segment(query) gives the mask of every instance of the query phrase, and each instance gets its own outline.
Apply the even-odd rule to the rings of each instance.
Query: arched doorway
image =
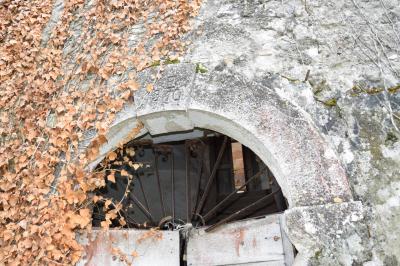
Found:
[[[196,74],[194,65],[188,64],[168,65],[152,93],[148,92],[144,89],[135,93],[135,103],[127,104],[118,116],[108,135],[108,143],[103,146],[99,158],[92,164],[93,168],[106,153],[112,150],[123,140],[130,135],[130,131],[140,123],[144,123],[144,128],[136,137],[149,132],[153,135],[192,130],[197,127],[218,132],[233,138],[251,149],[270,167],[288,200],[290,207],[317,205],[335,201],[339,197],[343,202],[353,200],[345,171],[331,146],[318,131],[306,113],[298,107],[261,82],[251,84],[231,73],[221,73],[210,75]],[[142,72],[141,84],[152,82],[152,70]]]
[[[154,136],[147,134],[131,141],[115,151],[112,159],[106,158],[97,166],[96,171],[104,173],[106,186],[96,192],[96,197],[103,199],[95,204],[93,210],[93,226],[97,228],[106,221],[108,210],[115,207],[104,207],[109,199],[122,204],[109,227],[128,230],[134,229],[138,232],[155,229],[164,231],[158,233],[162,236],[170,232],[179,235],[179,241],[169,244],[180,250],[169,254],[164,254],[164,261],[171,261],[179,255],[180,265],[228,265],[242,263],[273,263],[277,265],[283,265],[293,253],[292,245],[283,246],[286,240],[282,236],[279,217],[286,208],[287,203],[270,169],[248,148],[230,137],[213,131],[197,129],[191,131],[179,132]],[[90,263],[113,263],[104,258],[94,258]],[[143,260],[132,260],[136,265],[146,265],[151,262]],[[137,253],[142,254],[141,245],[137,244]],[[99,254],[101,245],[97,245],[94,252]],[[146,247],[148,250],[157,249],[155,245]],[[161,237],[158,243],[166,241]]]
[[[154,137],[149,134],[129,142],[115,151],[117,155],[113,160],[106,159],[97,166],[96,171],[103,171],[105,176],[106,186],[96,191],[97,197],[112,198],[117,202],[122,202],[124,206],[122,210],[127,225],[120,225],[115,218],[116,226],[121,226],[137,228],[146,228],[157,227],[161,229],[173,230],[190,222],[195,226],[213,225],[217,226],[235,220],[281,212],[285,210],[287,205],[280,188],[276,181],[272,172],[250,149],[233,139],[213,131],[196,129],[192,131],[163,135]],[[103,208],[104,202],[99,202],[93,210],[93,225],[99,227],[104,218]],[[111,173],[114,180],[106,180]],[[129,191],[128,195],[124,194]]]
[[[233,138],[251,149],[272,171],[288,202],[289,208],[285,213],[283,223],[291,241],[299,251],[296,262],[309,261],[323,247],[324,243],[333,243],[332,235],[341,228],[348,228],[344,232],[351,231],[352,223],[362,220],[362,203],[353,202],[345,171],[331,146],[318,131],[306,113],[272,88],[262,80],[249,82],[234,73],[224,72],[202,74],[196,73],[194,64],[169,65],[151,93],[143,89],[135,93],[135,104],[128,104],[119,115],[108,135],[108,143],[103,146],[98,160],[93,163],[93,168],[102,160],[103,156],[113,149],[128,136],[132,138],[130,131],[142,122],[144,129],[133,138],[148,133],[156,135],[202,128],[218,132]],[[142,84],[150,83],[152,70],[144,71],[140,79]]]

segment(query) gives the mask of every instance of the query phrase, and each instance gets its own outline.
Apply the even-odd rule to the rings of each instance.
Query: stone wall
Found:
[[[365,210],[365,220],[360,229],[363,233],[348,239],[348,252],[336,250],[328,245],[314,254],[314,264],[377,265],[400,265],[400,259],[400,90],[400,1],[314,1],[207,1],[197,22],[198,31],[190,37],[193,41],[192,49],[185,61],[199,63],[208,70],[231,72],[249,80],[260,80],[279,95],[307,112],[326,139],[334,146],[347,172],[352,189],[354,199],[362,202]]]
[[[199,125],[207,126],[207,117],[193,110],[230,114],[224,117],[253,130],[258,139],[271,140],[274,132],[277,147],[286,147],[288,150],[280,150],[270,143],[271,154],[264,155],[280,180],[286,196],[292,195],[290,209],[286,214],[288,232],[300,254],[295,263],[317,265],[400,265],[400,23],[400,0],[339,0],[335,1],[307,0],[282,1],[266,0],[209,0],[203,4],[200,15],[194,22],[194,30],[185,37],[191,44],[185,57],[176,64],[168,66],[155,91],[162,93],[157,103],[148,103],[142,90],[135,95],[135,105],[127,105],[109,132],[110,142],[102,150],[103,155],[117,144],[136,124],[138,115],[150,132],[174,131],[193,127],[194,117]],[[239,137],[248,133],[237,128],[226,129],[231,125],[220,120],[219,130],[226,134],[237,130]],[[45,31],[50,31],[62,7],[62,1],[57,1],[51,22]],[[290,160],[291,151],[304,152],[304,160],[295,165]],[[148,69],[140,75],[140,83],[145,86],[153,69]],[[75,36],[65,46],[65,55],[74,50]],[[317,179],[321,176],[332,194],[326,193]],[[79,36],[79,22],[70,26]],[[247,139],[249,146],[257,148],[257,142]],[[132,31],[132,39],[143,31],[137,29]],[[281,132],[284,146],[278,146]],[[297,169],[278,167],[286,164]],[[287,173],[296,173],[300,175],[289,177]],[[300,187],[314,183],[316,187]],[[288,177],[294,182],[285,182]],[[284,158],[280,162],[273,158]],[[313,180],[300,181],[308,177]],[[163,104],[164,100],[173,104]]]

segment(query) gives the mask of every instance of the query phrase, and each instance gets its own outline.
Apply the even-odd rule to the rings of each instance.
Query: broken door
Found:
[[[188,266],[239,265],[263,265],[272,266],[291,265],[291,261],[290,256],[293,256],[293,251],[290,246],[284,249],[285,235],[281,232],[280,219],[279,221],[280,214],[275,215],[271,215],[258,219],[243,220],[220,226],[215,231],[207,232],[205,228],[191,230],[190,234],[187,240],[187,252],[186,257]],[[285,263],[285,256],[287,257]]]

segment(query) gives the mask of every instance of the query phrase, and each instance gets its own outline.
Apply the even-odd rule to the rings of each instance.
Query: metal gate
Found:
[[[107,182],[106,187],[96,192],[102,196],[113,199],[124,204],[121,212],[127,224],[122,227],[130,229],[124,231],[130,241],[115,241],[117,245],[127,251],[145,233],[136,229],[160,229],[157,233],[160,237],[156,245],[146,247],[147,255],[139,255],[141,259],[130,258],[137,265],[154,265],[157,255],[151,255],[151,260],[143,258],[159,249],[168,263],[159,265],[223,265],[250,263],[276,263],[263,265],[284,265],[284,255],[282,238],[278,214],[265,216],[282,211],[286,208],[282,193],[271,172],[252,151],[243,146],[244,178],[240,182],[235,179],[232,148],[233,139],[214,132],[204,132],[204,136],[160,143],[154,143],[154,139],[144,139],[131,141],[124,148],[117,151],[118,158],[104,167],[107,175],[110,171],[115,171],[115,182]],[[93,225],[97,227],[104,218],[104,213],[100,202],[93,210]],[[107,253],[101,241],[96,241],[95,255],[101,253],[103,261]],[[122,234],[117,230],[111,230],[109,236],[121,240]],[[126,177],[119,174],[123,170],[135,178],[129,183]],[[136,169],[131,162],[141,163],[142,167]],[[114,219],[112,226],[119,227],[118,219]],[[108,258],[106,263],[116,264]],[[130,191],[128,195],[124,195],[125,191]]]

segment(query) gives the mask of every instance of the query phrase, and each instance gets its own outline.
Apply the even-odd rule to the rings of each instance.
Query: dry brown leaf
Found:
[[[110,152],[107,157],[110,161],[114,161],[117,157],[117,153],[113,151],[114,152]]]
[[[140,86],[139,83],[138,83],[134,80],[130,80],[126,83],[128,88],[134,91],[138,90]]]
[[[160,9],[159,1],[106,1],[96,5],[96,9],[84,8],[84,1],[78,0],[67,1],[59,18],[60,23],[55,26],[49,39],[43,42],[41,33],[51,17],[53,6],[50,1],[12,1],[12,8],[8,3],[0,6],[2,29],[0,35],[5,41],[0,43],[1,58],[0,67],[0,83],[2,87],[0,101],[0,114],[0,135],[11,136],[1,143],[0,166],[2,173],[0,188],[6,200],[3,207],[7,217],[7,223],[16,225],[1,231],[1,245],[7,256],[0,258],[2,264],[28,265],[33,264],[44,265],[55,264],[70,265],[76,263],[82,255],[82,248],[75,238],[75,229],[90,227],[90,214],[83,204],[87,204],[86,192],[105,185],[104,174],[84,172],[85,167],[99,156],[99,147],[108,141],[105,136],[110,124],[126,102],[140,86],[136,81],[137,71],[148,66],[152,57],[162,61],[167,55],[183,52],[184,45],[179,39],[188,29],[188,20],[197,13],[201,1],[170,1]],[[73,47],[74,53],[66,60],[63,48],[73,32],[70,27],[78,15],[87,18],[80,34],[84,41]],[[140,40],[137,49],[128,48],[128,34],[121,34],[138,22],[151,18],[144,38]],[[132,66],[137,68],[128,74],[129,80],[117,94],[110,94],[109,88],[113,86],[113,77],[124,74]],[[82,155],[78,144],[86,142],[85,133],[95,129],[98,135]],[[57,181],[57,188],[53,186],[54,170],[62,164]],[[160,19],[173,11],[177,19],[165,20]],[[56,114],[57,120],[48,127],[49,114]],[[141,127],[131,131],[126,141],[136,136]],[[14,158],[13,167],[16,172],[10,171],[8,167],[9,158]],[[34,238],[39,234],[43,236],[44,231],[48,235],[38,242]],[[114,162],[119,157],[111,153],[109,160]],[[103,222],[102,226],[108,228],[112,223],[108,220]],[[105,200],[106,210],[112,204],[112,200]],[[15,121],[22,122],[23,128],[11,124]],[[154,86],[150,83],[145,89],[152,91]],[[126,262],[126,256],[120,254],[121,258]],[[134,157],[134,151],[126,153]],[[97,29],[93,35],[90,29]],[[56,190],[56,196],[49,193]],[[94,197],[94,201],[104,200]],[[147,42],[153,38],[155,43]],[[156,17],[153,12],[160,12]],[[136,169],[141,165],[134,164]],[[111,213],[109,218],[116,215]]]
[[[93,202],[96,203],[100,200],[102,200],[102,197],[100,196],[94,195],[93,198]]]
[[[111,172],[111,173],[107,175],[107,180],[113,183],[115,183],[116,182],[115,177],[115,172]]]
[[[152,84],[147,84],[146,89],[148,93],[149,91],[149,93],[153,91],[154,87],[154,85]]]
[[[125,170],[121,170],[121,175],[124,176],[130,176],[130,174]]]
[[[129,156],[133,157],[135,155],[135,151],[134,148],[130,147],[128,148],[126,148],[125,151]]]
[[[107,199],[104,204],[106,210],[107,209],[109,208],[109,207],[112,203],[113,202],[109,199]]]

